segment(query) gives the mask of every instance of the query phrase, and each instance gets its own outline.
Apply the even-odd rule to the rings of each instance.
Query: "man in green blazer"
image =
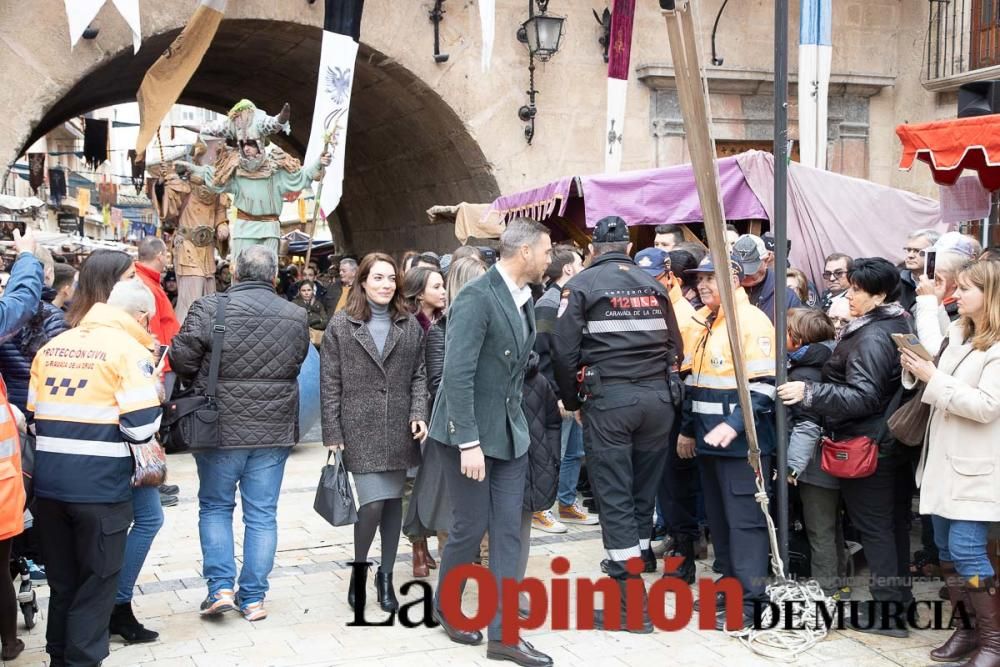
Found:
[[[430,437],[446,451],[446,482],[454,510],[454,521],[442,558],[436,606],[438,620],[453,642],[477,645],[482,639],[481,633],[460,631],[441,616],[441,584],[455,567],[472,562],[478,554],[481,540],[488,529],[490,538],[490,568],[499,589],[501,580],[517,578],[522,504],[528,460],[529,433],[521,402],[525,368],[535,340],[535,319],[529,283],[540,282],[550,261],[551,243],[547,227],[528,219],[515,219],[501,235],[500,261],[483,276],[466,285],[449,308],[443,374],[431,418]],[[488,626],[487,657],[533,667],[551,666],[552,660],[522,639],[512,646],[502,643],[500,612]],[[458,609],[461,600],[445,600],[447,609]]]

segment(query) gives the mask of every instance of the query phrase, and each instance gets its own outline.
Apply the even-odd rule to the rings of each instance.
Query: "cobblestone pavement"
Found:
[[[152,664],[162,667],[223,667],[233,665],[341,665],[408,667],[487,664],[484,647],[464,647],[451,643],[439,628],[345,627],[352,614],[345,600],[352,552],[352,528],[331,528],[312,509],[314,490],[325,454],[318,444],[297,447],[288,461],[279,509],[279,546],[267,603],[268,619],[252,624],[233,613],[218,621],[201,620],[197,610],[206,593],[200,570],[196,493],[197,478],[193,459],[187,455],[169,456],[170,482],[181,485],[180,505],[165,509],[166,520],[144,568],[133,604],[138,617],[162,635],[157,643],[127,646],[113,639],[105,667]],[[703,666],[775,664],[754,655],[736,640],[715,632],[698,630],[694,621],[686,630],[639,635],[590,631],[552,631],[545,628],[525,633],[535,647],[551,655],[557,665],[644,666],[671,663]],[[915,631],[904,641],[840,630],[798,659],[798,664],[851,665],[927,665],[929,648],[945,640],[944,632]],[[550,577],[549,562],[554,555],[566,556],[573,566],[568,576],[600,577],[598,562],[604,556],[597,526],[572,526],[564,536],[533,532],[529,576]],[[19,630],[28,648],[13,665],[45,665],[48,661],[43,649],[48,588],[39,588],[42,617],[33,631]],[[404,538],[395,572],[397,586],[410,579],[409,549]],[[936,586],[927,583],[914,592],[920,600],[935,599]],[[383,618],[371,592],[369,596],[369,617]],[[699,563],[699,576],[711,576],[711,571]]]

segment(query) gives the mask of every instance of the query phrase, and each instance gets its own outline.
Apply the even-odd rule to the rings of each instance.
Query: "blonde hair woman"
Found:
[[[904,349],[901,359],[906,384],[913,385],[916,379],[926,383],[922,399],[931,408],[924,450],[916,473],[920,490],[920,513],[933,515],[935,539],[952,606],[962,602],[975,622],[974,630],[959,626],[945,644],[930,653],[934,661],[957,661],[975,652],[969,664],[1000,664],[1000,598],[993,568],[986,552],[989,524],[1000,520],[1000,263],[989,261],[971,262],[957,273],[957,298],[959,318],[947,331],[948,343],[936,365]]]

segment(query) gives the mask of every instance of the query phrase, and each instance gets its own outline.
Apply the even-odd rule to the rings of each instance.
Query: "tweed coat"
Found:
[[[324,444],[345,444],[343,461],[348,472],[369,473],[407,469],[420,464],[419,443],[413,439],[410,426],[411,421],[427,421],[427,394],[424,363],[423,329],[412,315],[401,313],[394,318],[381,356],[366,323],[340,311],[330,319],[321,348],[320,386]]]

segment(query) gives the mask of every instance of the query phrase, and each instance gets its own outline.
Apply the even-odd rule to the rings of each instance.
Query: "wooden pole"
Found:
[[[686,134],[710,251],[721,298],[736,374],[738,399],[745,418],[748,447],[748,459],[757,476],[761,476],[760,453],[742,346],[740,324],[735,315],[736,311],[728,245],[725,238],[725,220],[720,194],[719,178],[715,160],[714,141],[711,134],[706,95],[701,78],[694,25],[689,1],[674,2],[676,8],[664,12]]]

